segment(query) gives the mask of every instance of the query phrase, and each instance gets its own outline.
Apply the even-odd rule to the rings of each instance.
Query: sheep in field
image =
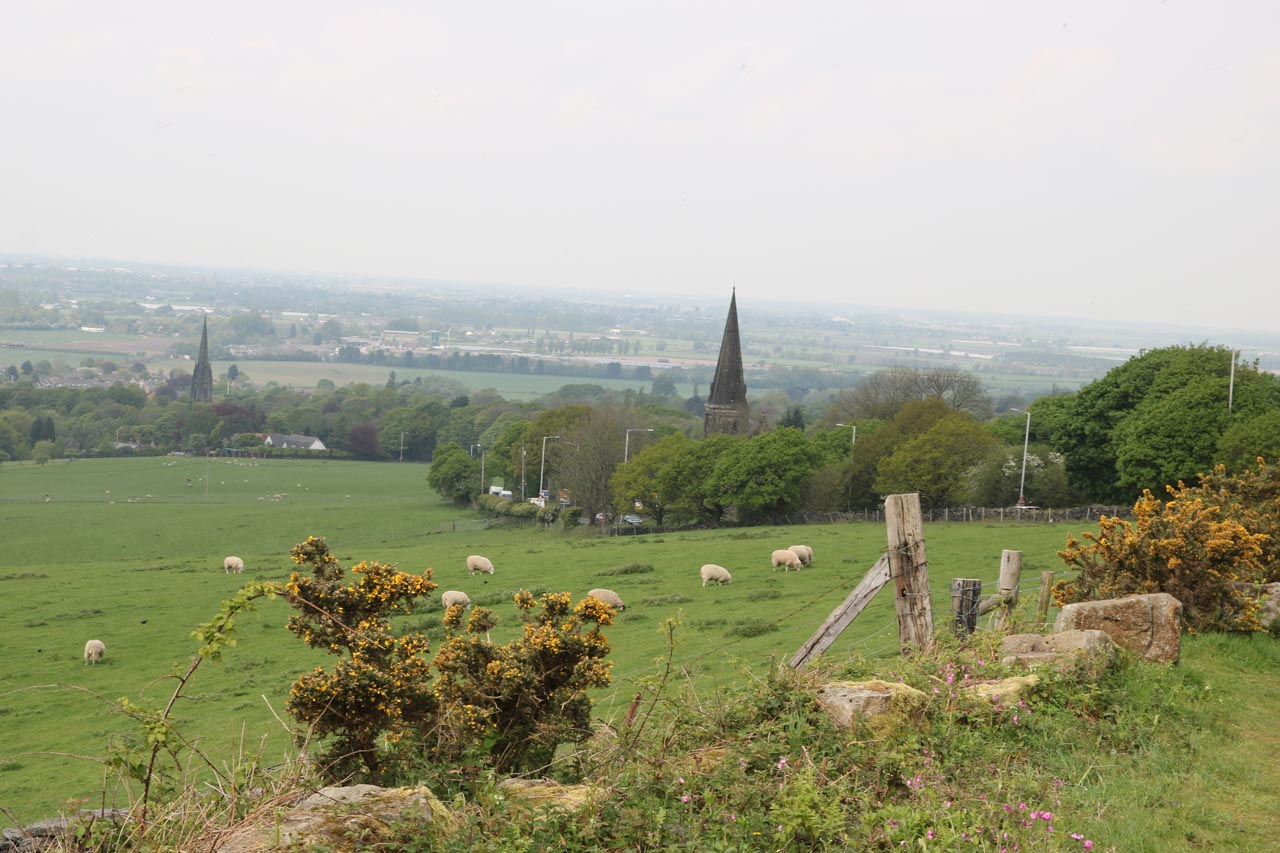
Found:
[[[224,559],[224,573],[242,573],[244,569],[244,561],[240,558],[236,556],[229,556]]]
[[[702,586],[705,588],[710,581],[719,584],[726,584],[732,582],[732,576],[726,569],[721,566],[714,564],[706,564],[701,567],[700,573],[702,581]]]
[[[812,549],[806,545],[793,545],[786,548],[794,553],[800,558],[803,565],[808,566],[812,561]]]
[[[778,566],[784,567],[784,571],[791,569],[801,570],[803,564],[800,557],[792,551],[784,549],[772,551],[772,565],[775,571]]]
[[[621,611],[625,609],[625,604],[617,593],[609,589],[598,588],[590,590],[587,594],[587,597],[594,598],[613,607],[616,611]]]
[[[105,654],[105,644],[101,641],[96,639],[92,639],[86,642],[84,650],[84,659],[86,665],[99,663]]]
[[[494,571],[493,563],[487,558],[479,555],[472,555],[467,557],[466,566],[469,574],[473,575],[478,572],[485,573],[492,575]]]
[[[470,606],[471,602],[468,595],[462,591],[450,590],[443,593],[441,597],[441,602],[446,609],[455,605],[465,608]]]

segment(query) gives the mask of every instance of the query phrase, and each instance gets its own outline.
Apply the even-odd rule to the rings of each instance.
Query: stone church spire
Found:
[[[209,361],[207,331],[207,315],[205,315],[203,324],[201,340],[197,360],[192,377],[191,396],[193,402],[211,402],[213,381],[212,369]]]
[[[704,423],[704,432],[708,435],[720,433],[735,435],[748,433],[750,424],[743,369],[736,305],[736,287],[730,303],[716,369],[705,406]]]

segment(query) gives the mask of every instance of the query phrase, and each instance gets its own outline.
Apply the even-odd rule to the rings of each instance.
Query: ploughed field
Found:
[[[748,528],[607,537],[531,527],[455,530],[446,522],[477,517],[443,502],[426,484],[426,465],[334,461],[214,461],[184,456],[0,465],[0,522],[5,546],[0,593],[7,614],[0,621],[0,806],[21,823],[48,817],[73,798],[97,808],[104,785],[102,765],[78,756],[103,757],[110,737],[137,731],[107,703],[120,697],[162,706],[175,685],[168,675],[185,670],[198,645],[189,635],[248,579],[286,580],[293,569],[287,550],[310,535],[323,536],[345,566],[366,559],[391,563],[416,574],[431,566],[438,588],[422,612],[401,618],[400,624],[439,637],[439,593],[456,588],[499,615],[496,641],[521,629],[511,596],[516,590],[570,591],[576,599],[597,586],[615,590],[628,605],[609,629],[615,685],[596,694],[596,714],[606,718],[625,713],[639,679],[652,674],[667,645],[660,628],[669,617],[679,619],[674,660],[706,689],[742,681],[788,659],[874,563],[886,545],[884,526],[877,523]],[[203,664],[178,712],[179,729],[215,759],[262,749],[269,758],[289,751],[292,737],[280,723],[289,686],[300,673],[326,661],[284,629],[290,609],[277,599],[239,620],[238,643],[219,664]],[[995,587],[1002,548],[1024,551],[1024,594],[1034,598],[1042,571],[1063,568],[1055,553],[1071,530],[1060,525],[932,524],[925,529],[936,625],[949,619],[951,577],[979,578]],[[882,591],[827,655],[892,656],[898,652],[892,593]],[[799,542],[815,548],[814,564],[798,573],[770,569],[770,551]],[[709,562],[727,567],[735,582],[702,588],[698,567]],[[494,576],[468,576],[464,559],[478,552],[496,565]],[[81,655],[88,639],[102,639],[107,649],[101,665],[86,666]],[[245,574],[225,574],[222,560],[230,554],[244,558]]]

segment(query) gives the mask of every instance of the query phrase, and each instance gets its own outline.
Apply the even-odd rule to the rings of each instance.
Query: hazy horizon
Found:
[[[428,279],[607,293],[677,294],[720,306],[734,286],[745,303],[789,302],[1174,325],[1190,330],[1273,329],[1280,306],[1274,208],[1280,176],[1272,150],[1280,138],[1280,8],[1241,2],[1191,6],[1171,2],[861,6],[845,4],[495,4],[454,7],[380,1],[365,3],[222,4],[214,14],[157,2],[22,4],[7,10],[0,101],[9,131],[0,140],[6,203],[0,207],[0,252],[176,265],[290,271],[338,277]]]

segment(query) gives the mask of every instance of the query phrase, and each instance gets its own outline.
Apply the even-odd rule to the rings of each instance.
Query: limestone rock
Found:
[[[920,721],[928,697],[922,692],[902,683],[872,680],[860,682],[848,681],[828,682],[816,691],[816,700],[840,727],[852,728],[859,722],[865,722],[874,733],[881,734],[894,730],[904,723]]]
[[[1034,667],[1040,665],[1047,665],[1063,671],[1079,671],[1092,676],[1099,674],[1114,662],[1117,648],[1110,636],[1102,630],[1084,629],[1044,635],[1035,633],[1008,635],[1001,642],[1002,663],[1009,667]]]
[[[531,806],[556,808],[577,809],[586,805],[599,796],[601,790],[595,786],[583,784],[566,785],[547,779],[530,779],[508,778],[498,782],[497,788],[510,798]]]
[[[331,849],[349,849],[351,838],[358,837],[364,841],[385,836],[391,824],[412,821],[449,827],[453,819],[436,797],[426,788],[383,788],[371,785],[325,788],[308,797],[277,820],[265,825],[254,825],[235,831],[216,849],[221,853],[253,853],[284,848],[321,846]]]
[[[960,689],[959,693],[964,698],[988,704],[996,702],[1003,705],[1010,705],[1018,701],[1022,696],[1039,682],[1040,678],[1034,674],[1024,676],[1015,676],[993,681],[978,681],[965,684]]]
[[[1180,615],[1183,607],[1177,599],[1165,592],[1114,599],[1069,604],[1063,607],[1055,621],[1055,633],[1076,629],[1096,629],[1106,632],[1117,645],[1136,653],[1148,661],[1169,663],[1177,661],[1180,653]]]

